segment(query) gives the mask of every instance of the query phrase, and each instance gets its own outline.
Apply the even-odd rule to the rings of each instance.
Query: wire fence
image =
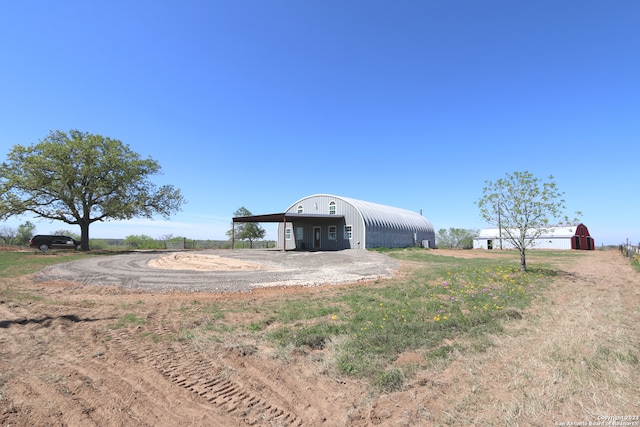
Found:
[[[163,245],[165,249],[181,250],[188,249],[231,249],[231,242],[228,240],[196,240],[184,238],[180,240],[158,241],[159,244]],[[260,240],[251,242],[247,241],[234,241],[234,249],[266,249],[276,247],[276,242],[269,240]]]
[[[231,249],[231,240],[201,240],[195,239],[181,238],[179,239],[164,240],[158,239],[139,241],[133,241],[122,239],[98,239],[90,241],[90,248],[95,249],[130,250],[141,249],[190,250],[217,249]],[[267,249],[276,247],[277,242],[272,240],[260,240],[251,242],[247,241],[235,241],[234,249]]]
[[[154,239],[139,241],[128,241],[125,239],[90,239],[89,245],[92,250],[164,250],[193,250],[216,249],[231,249],[231,240],[204,240],[180,238],[168,240]],[[235,249],[268,249],[277,247],[277,242],[273,240],[260,240],[251,242],[247,241],[235,241],[234,246]],[[0,240],[0,251],[19,251],[29,249],[28,244],[21,244],[10,243]]]
[[[623,245],[621,244],[619,247],[620,252],[625,256],[628,258],[637,258],[640,254],[640,245],[636,246],[627,244]]]

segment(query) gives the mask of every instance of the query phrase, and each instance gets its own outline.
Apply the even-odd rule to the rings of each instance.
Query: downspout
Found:
[[[284,215],[283,218],[283,236],[282,234],[283,242],[283,251],[286,252],[286,226],[287,222],[286,219],[286,215]]]

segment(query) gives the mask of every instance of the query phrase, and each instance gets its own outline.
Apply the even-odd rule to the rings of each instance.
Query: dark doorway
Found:
[[[317,226],[313,228],[313,249],[320,249],[321,235],[321,227]]]

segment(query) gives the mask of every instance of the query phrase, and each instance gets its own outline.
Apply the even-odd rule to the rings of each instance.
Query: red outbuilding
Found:
[[[576,231],[571,241],[572,249],[581,250],[595,250],[595,240],[591,237],[587,228],[584,224],[580,224],[576,227]]]

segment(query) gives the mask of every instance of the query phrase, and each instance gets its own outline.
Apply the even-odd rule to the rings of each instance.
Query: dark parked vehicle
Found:
[[[36,235],[31,238],[29,243],[31,248],[37,248],[43,252],[49,249],[75,249],[79,246],[79,242],[72,238],[68,236],[54,235]]]

